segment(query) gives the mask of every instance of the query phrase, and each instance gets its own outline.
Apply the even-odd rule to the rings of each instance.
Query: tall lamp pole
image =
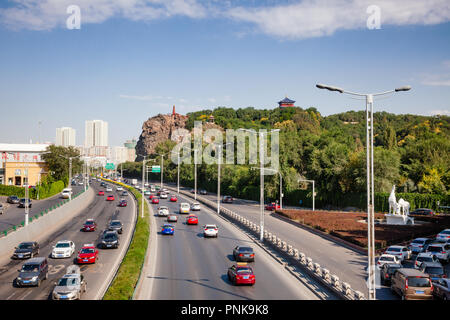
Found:
[[[374,161],[373,136],[374,125],[373,120],[373,97],[397,92],[408,91],[412,88],[410,86],[406,86],[383,92],[372,94],[350,92],[340,88],[317,83],[316,87],[320,89],[324,89],[357,96],[365,97],[366,103],[366,146],[367,196],[368,231],[368,273],[369,271],[368,282],[369,300],[376,300],[375,273],[375,247],[374,206],[374,169],[373,165]]]
[[[214,143],[218,150],[218,176],[217,183],[218,181],[217,190],[217,214],[220,214],[220,186],[221,168],[221,164],[223,149],[224,146],[232,144],[230,141],[229,143],[223,144],[218,144]]]
[[[197,154],[198,150],[196,149],[194,149],[194,181],[194,191],[195,195],[194,196],[195,200],[197,200]]]

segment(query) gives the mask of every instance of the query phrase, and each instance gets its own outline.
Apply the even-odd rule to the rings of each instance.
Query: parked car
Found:
[[[51,257],[54,258],[68,258],[72,256],[75,251],[75,245],[73,241],[67,240],[61,240],[63,241],[58,241],[52,249]]]
[[[449,263],[450,259],[450,255],[449,251],[450,249],[450,245],[448,244],[434,243],[428,246],[427,251],[433,253],[440,261],[444,261],[445,263]]]
[[[410,211],[410,215],[420,215],[431,216],[435,214],[433,210],[424,208],[420,208],[415,210],[411,212]]]
[[[384,264],[380,271],[380,275],[381,281],[383,285],[390,285],[391,279],[392,276],[397,269],[402,268],[402,265],[398,264],[393,264],[388,263]]]
[[[433,239],[427,238],[417,238],[410,242],[409,248],[413,254],[417,254],[423,252],[425,252],[429,245],[430,244],[433,242]]]
[[[67,273],[56,282],[52,294],[52,300],[81,300],[81,295],[87,291],[87,284],[85,280],[83,275],[79,272],[79,268],[74,265],[67,267]]]
[[[12,257],[14,259],[25,259],[34,257],[38,255],[39,253],[39,244],[36,242],[22,242],[16,247]]]
[[[424,273],[429,275],[432,281],[436,281],[441,278],[446,278],[446,274],[444,269],[442,265],[438,262],[431,263],[427,262],[423,262],[425,263],[422,263],[419,270]]]
[[[217,238],[218,234],[218,228],[216,225],[212,224],[208,224],[208,225],[203,226],[203,234],[205,238],[208,237],[213,237]]]
[[[114,230],[110,231],[107,230],[107,231],[103,233],[101,241],[101,244],[103,248],[118,248],[119,244],[119,237],[117,231]]]
[[[46,257],[36,257],[31,259],[23,264],[21,269],[18,270],[19,274],[16,279],[16,285],[21,287],[26,286],[40,286],[42,280],[48,279],[48,263]]]
[[[442,278],[441,278],[435,282],[434,285],[433,296],[439,299],[448,300],[450,299],[450,279]]]
[[[422,252],[417,255],[415,260],[414,263],[414,268],[419,270],[422,264],[423,263],[432,263],[439,262],[439,260],[433,253],[429,252]]]
[[[19,206],[17,207],[21,208],[25,208],[25,204],[26,200],[27,199],[23,198],[19,200]],[[28,207],[31,208],[32,206],[32,200],[30,199],[28,199],[27,204],[28,202]]]
[[[446,242],[449,238],[450,240],[450,229],[446,229],[442,231],[436,236],[436,241],[442,242]]]
[[[112,220],[109,224],[107,230],[116,231],[120,234],[122,234],[123,230],[123,226],[120,220]]]
[[[253,262],[255,259],[255,255],[253,250],[251,247],[241,246],[236,246],[233,250],[233,256],[236,262]]]
[[[0,203],[0,214],[3,214],[4,212],[4,207],[2,203]]]
[[[272,211],[280,209],[280,205],[274,202],[273,202],[269,204],[266,204],[265,209],[266,210]]]
[[[429,300],[433,299],[433,285],[429,275],[415,269],[407,268],[401,268],[396,270],[391,279],[391,291],[397,294],[404,300],[409,300],[418,299],[425,300],[425,299]]]
[[[14,204],[18,204],[20,200],[17,196],[13,195],[9,196],[7,199],[7,203]]]
[[[222,202],[225,203],[233,203],[233,198],[230,196],[225,196],[222,198]]]
[[[382,254],[378,259],[377,263],[377,267],[379,271],[383,265],[387,263],[394,264],[401,264],[401,262],[397,256],[388,254]]]
[[[409,260],[411,257],[411,250],[410,250],[405,246],[391,246],[387,248],[387,250],[383,253],[387,254],[394,255],[398,257],[400,261]]]

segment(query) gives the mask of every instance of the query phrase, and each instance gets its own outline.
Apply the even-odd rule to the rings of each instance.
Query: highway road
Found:
[[[105,192],[105,196],[97,196],[87,209],[68,223],[57,233],[48,235],[45,241],[41,242],[39,256],[48,256],[49,268],[49,279],[43,281],[40,287],[16,288],[13,282],[18,274],[17,270],[21,268],[24,260],[13,260],[0,268],[0,300],[36,300],[51,299],[51,294],[53,290],[55,281],[65,274],[67,266],[74,264],[76,254],[83,244],[92,243],[97,245],[100,241],[102,231],[105,229],[111,219],[121,220],[123,224],[123,233],[120,237],[120,244],[118,249],[99,249],[99,261],[92,265],[82,265],[80,269],[87,282],[87,291],[81,298],[87,300],[100,299],[103,292],[108,284],[107,280],[113,276],[115,270],[113,266],[120,262],[120,257],[126,252],[127,242],[131,237],[135,222],[136,208],[135,203],[131,195],[127,195],[128,207],[117,207],[119,196],[114,187],[112,194],[116,197],[116,201],[106,201],[106,196],[111,192]],[[72,258],[62,259],[54,259],[50,258],[52,247],[58,240],[73,240],[76,245],[76,251]],[[81,231],[83,223],[87,218],[94,218],[98,225],[96,232],[85,232]],[[100,187],[97,181],[90,185],[96,191],[104,188]]]
[[[3,205],[8,207],[0,217],[0,232],[10,228],[21,223],[25,218],[25,208],[19,208],[17,204],[12,204],[6,203],[6,197],[4,197]],[[29,217],[32,217],[62,201],[60,193],[56,195],[47,199],[41,200],[32,200],[32,205],[29,209]],[[79,193],[84,187],[79,185],[72,187],[74,194]]]
[[[320,299],[315,293],[292,275],[247,236],[235,227],[216,215],[213,211],[203,206],[201,210],[194,212],[199,218],[198,226],[185,224],[187,214],[178,214],[180,202],[188,202],[192,204],[192,200],[180,196],[177,203],[173,203],[165,199],[160,199],[160,204],[150,204],[153,212],[151,217],[152,223],[156,226],[157,234],[152,233],[152,242],[149,261],[144,270],[137,299],[165,299],[188,300],[222,299],[239,300],[270,299],[288,300],[292,299],[315,300]],[[256,257],[254,263],[248,263],[253,267],[257,283],[253,286],[236,287],[227,280],[227,269],[235,263],[232,254],[233,248],[238,245],[245,245],[253,247]],[[167,223],[166,218],[155,216],[159,205],[168,206],[170,212],[178,215],[178,221],[175,225],[175,236],[160,235],[162,224]],[[216,224],[219,228],[219,238],[203,238],[202,228],[203,224]]]

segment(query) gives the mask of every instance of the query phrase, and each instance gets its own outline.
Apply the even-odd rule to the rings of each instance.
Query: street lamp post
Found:
[[[24,166],[25,170],[26,186],[24,183],[25,189],[25,218],[24,225],[25,227],[28,226],[29,220],[29,190],[28,167],[29,169],[28,163],[25,163]]]
[[[197,154],[198,150],[196,149],[194,149],[194,181],[194,197],[196,201],[197,199]]]
[[[223,147],[232,143],[230,141],[229,143],[223,144],[213,144],[217,147],[218,151],[218,176],[217,183],[218,181],[217,192],[217,214],[220,214],[220,186],[221,168],[221,164]]]
[[[161,191],[163,188],[163,168],[164,162],[163,160],[165,155],[169,154],[167,153],[161,154],[157,153],[155,153],[161,157]]]
[[[320,89],[326,89],[330,91],[335,91],[340,93],[344,93],[357,96],[365,97],[366,103],[366,149],[367,193],[368,237],[368,270],[369,274],[368,278],[369,300],[376,300],[375,273],[375,250],[374,215],[375,217],[374,208],[374,165],[373,132],[374,128],[373,117],[373,97],[384,95],[396,92],[408,91],[412,88],[410,86],[406,86],[383,92],[373,94],[369,94],[350,92],[340,88],[317,83],[316,87]],[[370,118],[369,115],[369,108],[370,110]]]

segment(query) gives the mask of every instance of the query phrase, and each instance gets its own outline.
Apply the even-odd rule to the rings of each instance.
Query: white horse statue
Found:
[[[410,203],[401,198],[398,202],[397,207],[397,214],[408,215],[409,215]],[[401,214],[400,212],[401,210]]]
[[[396,214],[398,211],[398,206],[396,201],[395,190],[395,185],[393,185],[392,190],[389,197],[388,202],[389,200],[389,214]]]

